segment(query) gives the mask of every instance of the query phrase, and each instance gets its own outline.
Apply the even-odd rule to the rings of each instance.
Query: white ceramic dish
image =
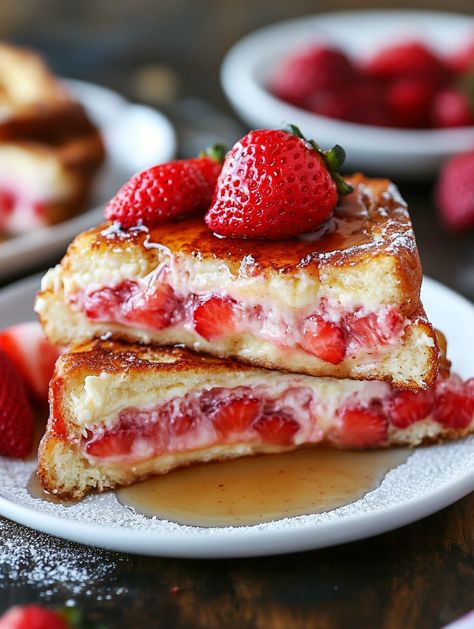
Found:
[[[0,279],[40,264],[44,260],[50,260],[54,255],[61,256],[68,244],[76,234],[100,222],[103,215],[103,205],[118,189],[122,184],[136,172],[157,163],[169,160],[174,156],[176,149],[176,140],[174,131],[168,119],[160,113],[146,106],[132,104],[119,95],[108,89],[81,81],[67,80],[65,83],[76,99],[86,107],[90,116],[101,129],[107,149],[107,158],[95,185],[90,203],[91,209],[72,219],[51,227],[46,227],[5,241],[0,244]]]
[[[35,461],[17,461],[0,457],[0,514],[35,529],[85,544],[121,551],[163,556],[211,558],[266,555],[313,549],[356,540],[387,531],[417,520],[450,504],[474,489],[474,436],[462,441],[419,449],[413,453],[405,463],[390,471],[379,487],[354,503],[326,513],[296,517],[250,527],[204,528],[184,526],[136,514],[120,505],[113,492],[88,498],[76,505],[66,507],[30,497],[25,485],[35,468]],[[474,347],[474,307],[459,295],[432,280],[425,280],[423,291],[424,302],[434,324],[445,331],[449,342],[449,353],[458,372],[465,377],[474,375],[474,355],[465,349]],[[39,283],[39,276],[34,276],[0,292],[0,328],[32,317],[31,304]]]
[[[403,130],[356,124],[332,119],[299,109],[273,96],[266,88],[271,72],[287,54],[316,40],[333,43],[355,57],[364,57],[389,42],[413,37],[425,41],[439,51],[446,52],[458,47],[474,33],[474,17],[463,15],[425,11],[370,10],[321,14],[275,24],[261,29],[245,37],[232,47],[224,59],[221,72],[222,86],[229,100],[239,115],[252,127],[279,127],[283,122],[297,124],[306,136],[315,139],[325,148],[339,142],[348,153],[347,167],[390,177],[418,178],[435,174],[440,165],[447,157],[460,151],[474,148],[474,127],[445,130]]]

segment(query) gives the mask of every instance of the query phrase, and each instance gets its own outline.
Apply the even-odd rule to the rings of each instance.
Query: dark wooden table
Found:
[[[266,558],[231,560],[179,560],[139,557],[82,547],[0,520],[0,611],[15,603],[38,602],[55,605],[73,602],[82,608],[89,620],[102,621],[110,628],[176,627],[181,628],[353,628],[438,628],[474,608],[474,494],[446,509],[411,526],[370,539],[324,550]],[[374,6],[375,2],[340,1],[336,2],[278,1],[257,3],[241,0],[238,5],[213,1],[205,3],[128,1],[117,3],[60,3],[50,0],[35,4],[21,0],[0,6],[0,35],[40,47],[60,73],[109,85],[136,99],[159,100],[155,93],[143,89],[143,69],[155,73],[158,60],[176,79],[178,99],[195,95],[227,115],[231,115],[218,85],[217,72],[221,57],[230,44],[247,31],[269,21],[322,9]],[[431,197],[432,183],[412,184],[399,183],[403,194],[409,201],[425,272],[474,300],[474,235],[447,236],[437,221]],[[166,102],[162,103],[182,126],[181,153],[187,153],[189,120],[183,125],[182,109]],[[430,8],[472,11],[471,0],[448,2],[433,1]],[[238,132],[234,123],[224,126],[229,139]],[[426,7],[422,0],[407,5]]]

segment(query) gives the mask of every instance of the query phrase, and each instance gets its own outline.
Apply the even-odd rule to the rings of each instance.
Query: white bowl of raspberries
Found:
[[[474,18],[463,15],[425,11],[376,10],[330,13],[302,18],[265,27],[243,38],[225,55],[221,75],[223,89],[236,111],[251,127],[276,127],[284,123],[295,123],[306,136],[315,139],[324,149],[338,142],[347,152],[347,167],[374,174],[415,179],[435,175],[443,162],[452,155],[474,148]]]

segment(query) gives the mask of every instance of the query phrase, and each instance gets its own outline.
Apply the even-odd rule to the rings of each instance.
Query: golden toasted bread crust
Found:
[[[248,367],[239,362],[196,353],[182,347],[163,347],[128,343],[118,340],[105,340],[97,339],[72,346],[69,351],[59,357],[56,367],[56,375],[63,376],[98,375],[102,372],[135,374],[144,372],[157,373],[175,373],[190,370],[194,372],[210,373],[240,371],[249,371],[260,372],[257,368]]]
[[[393,264],[392,273],[396,275],[403,298],[400,305],[403,314],[409,316],[418,309],[422,272],[415,238],[406,205],[395,187],[389,180],[368,178],[359,173],[348,178],[355,191],[336,209],[333,217],[324,227],[321,234],[280,241],[266,241],[220,238],[211,232],[200,217],[165,223],[149,231],[145,229],[132,229],[126,232],[103,225],[82,234],[72,243],[62,264],[65,273],[74,266],[73,257],[87,248],[102,253],[113,247],[116,252],[122,250],[126,259],[138,254],[144,262],[145,273],[155,269],[163,250],[182,256],[190,256],[200,260],[213,260],[225,263],[233,275],[245,277],[278,275],[285,276],[303,274],[316,277],[334,267],[338,273],[343,273],[344,267],[352,267],[367,262],[377,263],[381,258],[390,257]]]
[[[383,380],[403,386],[416,388],[429,386],[435,379],[438,366],[438,352],[433,330],[426,319],[419,300],[421,269],[415,239],[406,206],[393,185],[386,179],[370,179],[359,174],[348,179],[356,191],[336,210],[334,218],[325,227],[326,233],[283,241],[251,241],[218,238],[208,229],[201,217],[166,223],[150,231],[142,226],[123,231],[113,224],[106,224],[79,235],[70,246],[60,265],[43,285],[37,304],[37,310],[48,337],[55,343],[64,344],[109,334],[115,339],[164,345],[183,343],[199,351],[227,358],[233,358],[261,367],[317,376]],[[243,286],[271,302],[282,297],[293,298],[283,307],[298,308],[295,297],[303,286],[308,304],[318,305],[322,295],[329,294],[343,304],[352,299],[355,304],[365,305],[369,291],[375,307],[394,306],[409,322],[399,347],[361,361],[348,357],[336,366],[320,360],[296,346],[285,353],[274,344],[260,339],[236,338],[224,348],[216,341],[208,342],[190,331],[170,328],[156,331],[118,323],[90,321],[71,301],[75,292],[91,285],[101,287],[125,280],[144,281],[163,264],[175,269],[177,280],[188,277],[202,288],[202,282],[207,282],[205,290],[217,290],[225,280],[224,294]],[[398,365],[389,355],[397,355]]]

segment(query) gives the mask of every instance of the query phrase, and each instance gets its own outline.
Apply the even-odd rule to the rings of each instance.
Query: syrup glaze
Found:
[[[148,516],[161,518],[187,525],[206,527],[241,526],[257,524],[294,516],[323,512],[354,502],[379,485],[388,471],[405,461],[410,453],[406,450],[397,449],[382,451],[343,451],[314,447],[281,454],[268,455],[225,462],[210,463],[183,469],[118,490],[117,496],[120,503]]]
[[[193,256],[198,259],[207,259],[225,261],[231,271],[237,275],[253,276],[271,271],[281,273],[297,273],[301,268],[307,273],[317,275],[319,267],[328,264],[353,264],[367,256],[385,252],[392,246],[391,255],[403,255],[407,266],[413,267],[410,272],[417,271],[419,264],[415,240],[406,206],[399,196],[395,187],[387,180],[366,178],[361,175],[356,175],[347,179],[354,187],[354,192],[342,200],[325,228],[316,233],[288,240],[275,241],[232,239],[218,237],[209,230],[200,216],[162,224],[150,230],[140,226],[125,232],[110,224],[102,225],[81,236],[71,248],[88,246],[100,250],[113,248],[124,255],[134,246],[140,247],[140,255],[149,259],[151,270],[156,261],[167,253]]]

